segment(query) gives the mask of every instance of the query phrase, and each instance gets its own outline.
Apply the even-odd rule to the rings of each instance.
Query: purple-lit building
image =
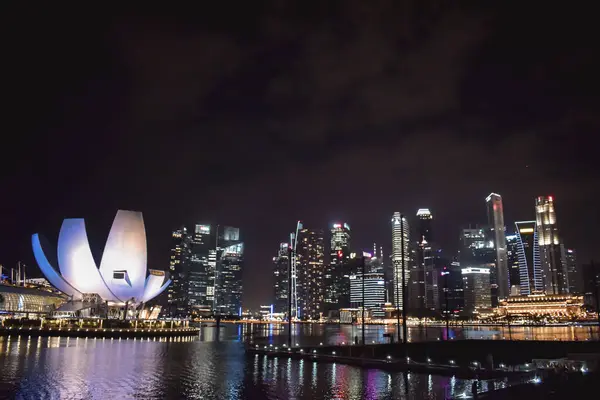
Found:
[[[48,245],[44,251],[40,237],[37,233],[32,236],[32,243],[34,255],[42,272],[51,284],[74,301],[81,301],[94,297],[113,304],[137,304],[147,302],[162,293],[171,282],[163,271],[146,269],[147,256],[146,249],[146,238],[143,218],[140,212],[119,210],[116,215],[103,252],[99,269],[92,255],[88,241],[84,219],[80,218],[64,219],[59,235],[57,252],[58,270],[50,263],[48,256],[54,259],[53,254],[48,251]]]

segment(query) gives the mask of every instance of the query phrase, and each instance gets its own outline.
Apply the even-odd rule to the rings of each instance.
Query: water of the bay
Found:
[[[215,327],[203,327],[198,337],[174,339],[126,340],[67,338],[40,338],[24,336],[0,337],[0,398],[37,399],[271,399],[440,399],[470,391],[471,381],[433,375],[392,373],[376,369],[366,369],[335,363],[318,363],[312,361],[260,356],[246,356],[243,351],[243,342],[249,340],[279,342],[286,338],[286,325],[233,325],[225,324],[218,336]],[[301,324],[294,332],[294,340],[303,344],[349,342],[352,337],[359,334],[359,328],[350,326]],[[523,335],[533,335],[537,339],[572,339],[575,334],[581,341],[589,337],[589,328],[556,327],[552,328],[513,328],[512,335],[519,335],[519,329],[524,329]],[[508,333],[496,328],[451,328],[450,337],[499,338]],[[409,330],[409,336],[416,340],[431,340],[446,333],[443,328],[429,328],[425,330],[415,327]],[[372,326],[367,329],[367,340],[383,341],[383,334],[393,331],[394,327]],[[496,381],[496,388],[511,383]],[[488,382],[482,382],[481,389],[486,390]]]

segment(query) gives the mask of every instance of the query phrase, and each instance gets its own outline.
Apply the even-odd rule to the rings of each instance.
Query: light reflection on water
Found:
[[[473,339],[496,340],[500,339],[525,340],[567,340],[572,341],[595,340],[599,338],[598,329],[592,326],[536,327],[477,326],[464,327],[456,326],[451,326],[448,333],[444,326],[410,326],[408,330],[408,341],[428,341],[452,339]],[[317,345],[321,342],[332,344],[352,343],[356,339],[360,341],[362,335],[360,326],[327,324],[293,324],[293,342],[302,345]],[[247,337],[262,338],[269,344],[282,344],[287,342],[288,326],[284,324],[249,324],[243,326],[243,334]],[[390,340],[385,335],[391,335],[397,342],[397,331],[395,325],[367,325],[365,331],[365,338],[367,343],[386,343]]]
[[[446,391],[457,394],[470,390],[470,381],[432,375],[392,373],[375,369],[365,369],[341,364],[319,363],[309,360],[295,360],[257,355],[250,357],[244,355],[242,341],[249,330],[257,329],[257,337],[263,328],[272,334],[267,338],[270,342],[280,342],[286,333],[275,326],[260,327],[225,325],[218,341],[215,327],[203,328],[199,337],[170,339],[116,339],[72,338],[0,337],[0,398],[97,399],[122,399],[133,398],[156,399],[174,398],[223,399],[346,399],[443,398]],[[316,325],[298,327],[296,339],[302,343],[323,341],[329,343],[350,342],[353,333],[358,334],[358,328]],[[537,328],[549,330],[533,333],[562,336],[572,334],[570,328]],[[387,331],[381,327],[374,331],[368,330],[369,337],[378,338]],[[468,334],[456,331],[457,338]]]

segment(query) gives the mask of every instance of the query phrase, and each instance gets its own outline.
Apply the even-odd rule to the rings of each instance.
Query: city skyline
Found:
[[[539,8],[526,3],[515,12],[511,4],[423,6],[407,12],[400,3],[373,8],[366,19],[358,17],[368,12],[358,3],[297,13],[291,4],[270,10],[244,3],[234,19],[227,7],[215,5],[212,15],[100,18],[92,23],[74,19],[53,9],[20,10],[32,18],[13,18],[6,27],[15,39],[8,48],[6,96],[11,99],[4,121],[11,135],[4,155],[1,205],[0,262],[12,266],[19,260],[34,266],[27,238],[34,232],[51,232],[65,217],[87,216],[91,243],[103,243],[115,209],[136,209],[144,213],[148,235],[150,268],[165,268],[168,264],[171,231],[185,221],[228,224],[244,231],[248,269],[255,271],[248,279],[250,301],[256,306],[263,290],[260,276],[268,276],[274,245],[287,240],[296,220],[327,229],[330,223],[347,220],[353,231],[352,241],[366,248],[374,241],[387,247],[389,213],[399,210],[410,216],[421,207],[433,210],[436,240],[450,250],[457,245],[460,225],[487,221],[480,201],[491,192],[502,194],[506,221],[533,220],[531,201],[539,195],[555,196],[561,235],[567,247],[576,249],[580,263],[599,258],[595,217],[583,216],[581,210],[595,211],[600,173],[594,163],[596,147],[589,143],[599,124],[594,99],[597,63],[584,48],[595,48],[591,17],[546,4],[547,18],[539,18]],[[570,29],[556,29],[555,18],[571,20]],[[400,25],[396,15],[408,16]],[[336,28],[345,25],[354,34]]]
[[[272,291],[272,287],[267,288],[262,285],[266,285],[263,278],[267,276],[271,279],[272,270],[262,270],[260,276],[262,283],[257,291],[253,284],[247,285],[246,280],[252,282],[252,278],[254,274],[252,270],[253,266],[248,266],[246,261],[243,269],[247,272],[244,278],[245,286],[250,289],[245,289],[242,299],[242,304],[246,309],[246,306],[253,308],[261,304],[270,303],[272,296],[267,296],[265,291]],[[353,243],[349,250],[354,251],[372,251],[373,242],[382,243],[383,249],[389,248],[389,262],[391,262],[392,250],[392,238],[388,231],[387,239],[384,234],[383,237],[377,241],[367,237],[366,232],[356,232],[353,228]],[[416,223],[425,209],[429,214],[430,210],[420,207],[410,212],[405,212],[405,217],[409,223],[409,233],[413,235],[418,227],[410,226],[410,223]],[[444,252],[445,256],[451,258],[456,256],[461,247],[459,240],[456,240],[454,246],[445,246],[445,242],[435,244]],[[314,224],[316,229],[320,229],[324,231],[323,240],[328,245],[324,247],[326,252],[331,249],[329,243],[330,237],[330,231],[326,228],[321,228],[321,225]],[[517,234],[517,230],[514,223],[519,221],[512,221],[509,219],[505,220],[506,234]],[[92,252],[95,259],[101,255],[97,252],[102,250],[97,243],[91,242]],[[536,203],[535,203],[540,196],[535,196],[532,200],[532,204],[530,212],[531,219],[535,219]],[[463,223],[457,226],[455,230],[456,236],[458,239],[460,229],[473,224],[473,221]],[[563,243],[570,248],[574,248],[579,252],[576,245],[560,236],[561,243]],[[430,220],[430,224],[433,220],[433,228],[436,232],[436,239],[438,235],[437,232],[438,228],[436,223],[443,224],[443,221],[439,221],[435,218]],[[335,222],[325,225],[332,229],[336,226],[343,220],[339,219]],[[481,215],[486,216],[486,205],[480,202],[481,210]],[[33,271],[30,267],[29,272],[33,272],[32,276],[42,276],[42,274],[35,271],[35,265]],[[409,299],[410,301],[410,278],[406,282]],[[328,264],[324,263],[323,275],[325,275]],[[205,226],[209,228],[210,224],[203,225],[195,222],[195,226]],[[362,240],[361,244],[356,244],[356,237]],[[324,259],[329,260],[330,254],[324,254]],[[266,265],[270,265],[271,258],[267,258]],[[486,222],[476,224],[483,226],[488,226]],[[578,260],[579,265],[586,262],[585,260]],[[562,229],[562,225],[559,217],[558,224]],[[560,200],[558,200],[560,214],[562,214],[560,206]],[[486,217],[482,217],[479,221],[485,221]],[[412,243],[413,239],[417,239],[412,237],[408,240]],[[342,221],[351,221],[351,216],[350,219],[345,219]],[[260,296],[256,296],[256,292],[260,292]],[[434,209],[431,213],[437,214]],[[342,223],[349,227],[347,222]],[[20,260],[25,260],[28,258],[24,257]],[[168,270],[168,265],[163,269]],[[364,242],[365,246],[361,246],[362,242]],[[387,228],[389,231],[390,227],[388,224]],[[374,224],[378,221],[373,221]],[[325,296],[325,291],[322,295]],[[204,222],[208,220],[203,219]],[[176,230],[171,232],[173,234]],[[91,236],[94,237],[93,233]]]
[[[8,2],[3,10],[3,137],[0,158],[0,361],[0,396],[23,398],[270,398],[457,398],[545,396],[582,398],[596,389],[599,370],[592,357],[600,343],[600,266],[598,137],[600,118],[596,16],[584,7],[561,3],[416,0],[263,1],[207,3],[199,10],[139,5],[89,14],[76,4]]]

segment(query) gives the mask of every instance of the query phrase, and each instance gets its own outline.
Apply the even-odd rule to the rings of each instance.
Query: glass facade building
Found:
[[[405,306],[403,300],[403,296],[405,288],[409,283],[410,275],[409,228],[408,220],[398,212],[394,212],[392,219],[392,262],[394,279],[393,288],[393,293],[394,305],[397,305],[401,310]],[[401,274],[404,268],[404,276]],[[403,286],[403,277],[405,284]]]
[[[288,243],[280,243],[278,253],[273,259],[273,293],[274,297],[273,300],[274,312],[279,313],[288,313],[289,303],[288,299],[289,293],[289,260],[290,252]]]
[[[364,281],[364,303],[365,309],[371,310],[371,315],[377,317],[384,317],[383,307],[386,299],[386,290],[384,277],[382,273],[366,273]],[[358,308],[363,306],[363,275],[360,274],[349,276],[350,288],[350,303],[352,308]]]
[[[554,202],[553,196],[538,196],[535,205],[539,245],[540,249],[540,259],[544,276],[544,285],[547,294],[563,294],[569,292],[568,275],[566,263],[561,252],[561,244],[558,232]]]
[[[168,289],[168,306],[167,313],[172,316],[181,315],[188,315],[188,310],[186,296],[188,291],[187,278],[188,261],[190,256],[189,238],[186,227],[181,228],[172,232],[171,239],[171,250],[169,266],[170,274],[173,282]]]
[[[315,230],[304,228],[299,231],[296,247],[296,264],[298,305],[300,309],[300,313],[299,317],[302,319],[318,319],[323,311],[324,297],[324,235],[323,230]]]
[[[495,274],[492,274],[492,285],[497,285],[497,295],[499,299],[504,299],[510,294],[508,271],[506,242],[505,235],[505,229],[502,198],[499,194],[491,193],[486,199],[486,203],[488,219],[488,223],[491,229],[493,242],[496,253],[495,270]]]
[[[516,228],[516,232],[518,243],[518,254],[520,277],[520,291],[521,295],[527,295],[543,293],[544,289],[542,270],[540,261],[538,239],[538,231],[536,221],[520,221],[515,222]]]
[[[519,245],[518,236],[515,234],[506,235],[507,253],[507,262],[509,270],[509,274],[510,296],[520,295],[520,279],[519,256],[518,258],[519,250]]]
[[[459,258],[460,265],[464,268],[470,267],[479,268],[486,268],[490,270],[490,280],[488,284],[488,289],[490,292],[492,307],[498,306],[498,287],[496,283],[496,261],[497,253],[494,244],[494,235],[490,229],[477,226],[474,227],[470,226],[461,230],[460,239],[461,244]]]
[[[565,262],[566,267],[567,271],[568,281],[569,293],[582,293],[583,290],[582,285],[583,287],[582,281],[581,272],[577,265],[577,261],[576,252],[574,249],[567,249],[561,243],[561,249],[562,257]]]
[[[418,217],[417,226],[417,231],[416,254],[414,265],[416,266],[411,272],[411,279],[412,287],[417,290],[418,295],[416,307],[412,306],[410,308],[424,309],[434,311],[439,309],[438,276],[435,269],[433,248],[433,239],[432,226],[433,216],[429,209],[418,209],[416,216]],[[413,270],[417,273],[417,278],[415,281],[412,277]]]
[[[464,311],[469,314],[476,314],[490,310],[492,306],[491,301],[491,296],[489,288],[490,282],[490,268],[478,268],[470,267],[461,269],[463,280],[464,306]]]
[[[215,288],[216,308],[217,312],[222,315],[241,315],[242,298],[243,290],[242,278],[244,259],[244,243],[239,242],[239,229],[226,227],[230,229],[234,229],[238,232],[233,238],[227,239],[220,237],[220,241],[217,248],[217,279]]]
[[[460,262],[454,262],[446,263],[441,269],[440,276],[441,280],[440,284],[442,288],[442,295],[440,299],[441,308],[443,314],[458,315],[464,310],[464,295],[462,270],[460,266]]]
[[[169,292],[169,315],[176,317],[185,317],[195,314],[202,313],[226,315],[238,315],[241,304],[241,298],[243,290],[242,277],[244,258],[244,246],[240,239],[238,228],[217,225],[213,226],[206,224],[192,224],[193,229],[182,228],[172,232],[172,244],[170,266],[170,270],[175,283]]]
[[[330,244],[330,257],[328,265],[325,266],[324,281],[324,311],[327,312],[348,306],[350,288],[348,263],[350,256],[350,226],[346,223],[335,223],[331,225],[330,233],[331,237]]]
[[[49,314],[67,301],[66,297],[52,292],[21,287],[5,285],[0,285],[0,312],[8,314],[24,314],[28,313],[37,314]]]

